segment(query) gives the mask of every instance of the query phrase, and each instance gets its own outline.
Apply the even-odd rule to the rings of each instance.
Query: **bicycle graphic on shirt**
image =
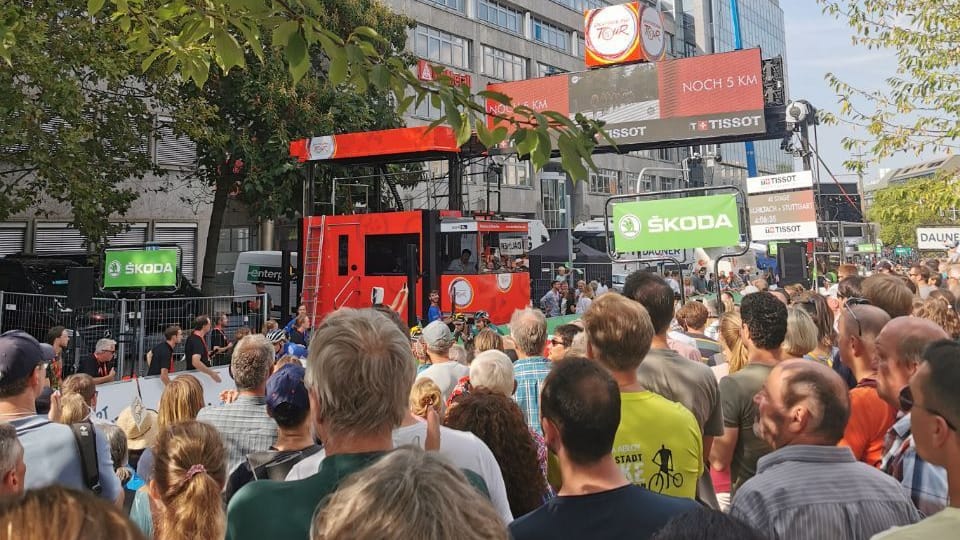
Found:
[[[671,487],[680,488],[683,482],[683,478],[680,472],[673,472],[673,468],[672,451],[661,444],[661,449],[657,451],[651,461],[660,468],[650,479],[648,483],[648,488],[659,493]]]

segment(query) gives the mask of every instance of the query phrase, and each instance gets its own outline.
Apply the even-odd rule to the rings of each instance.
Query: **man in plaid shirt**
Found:
[[[932,321],[907,316],[894,318],[882,329],[877,338],[878,371],[877,382],[879,396],[898,410],[903,410],[900,397],[918,368],[921,360],[921,355],[926,346],[939,339],[949,339],[947,333]],[[911,414],[902,412],[900,417],[889,430],[885,440],[883,457],[880,468],[901,482],[922,515],[929,516],[943,509],[947,503],[947,477],[944,469],[923,460],[917,453],[911,429]]]
[[[523,412],[528,426],[542,436],[540,422],[540,393],[543,383],[551,368],[550,361],[542,356],[546,341],[547,333],[545,316],[539,311],[528,308],[514,312],[509,326],[511,336],[516,343],[518,360],[514,364],[514,375],[517,386],[514,398]]]

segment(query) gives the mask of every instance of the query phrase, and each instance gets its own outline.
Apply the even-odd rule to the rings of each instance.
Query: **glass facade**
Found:
[[[588,9],[592,9],[612,4],[610,2],[603,0],[552,0],[553,2],[577,12],[582,12]]]
[[[418,25],[414,31],[414,53],[419,57],[455,67],[470,69],[469,42],[466,38],[445,32],[428,26]]]
[[[616,193],[616,187],[618,183],[619,171],[611,169],[598,168],[596,171],[591,171],[589,175],[589,191],[595,193]]]
[[[482,45],[483,52],[482,73],[491,77],[506,81],[512,81],[526,78],[527,70],[527,60],[523,57],[516,55],[486,45]]]
[[[495,1],[491,0],[477,0],[477,17],[478,19],[513,33],[522,34],[523,13],[520,11]]]
[[[571,46],[570,44],[571,32],[560,27],[546,22],[537,18],[532,18],[532,36],[534,40],[542,43],[550,47],[569,53],[571,53]]]
[[[783,12],[777,0],[739,0],[740,25],[743,48],[761,47],[763,58],[770,58],[781,55],[786,59],[786,48]],[[759,174],[770,174],[792,171],[795,166],[793,157],[780,149],[780,141],[756,141],[754,145]],[[711,7],[714,25],[713,32],[714,40],[713,47],[715,53],[735,51],[735,38],[729,0],[714,0]],[[730,183],[738,177],[745,180],[747,162],[745,144],[724,144],[721,151],[724,163],[744,169],[738,173],[731,172],[724,176]]]
[[[464,12],[464,0],[422,0],[428,3],[436,4],[440,6],[455,10],[457,11]]]

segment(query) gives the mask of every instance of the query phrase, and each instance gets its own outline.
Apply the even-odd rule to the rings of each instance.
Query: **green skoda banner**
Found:
[[[734,246],[740,243],[740,223],[735,194],[718,195],[674,199],[642,201],[614,204],[612,211],[612,224],[616,252],[627,252],[670,249],[701,248]]]
[[[158,288],[176,288],[179,274],[179,249],[175,247],[149,247],[132,249],[110,249],[105,252],[103,279],[103,290],[127,289]]]

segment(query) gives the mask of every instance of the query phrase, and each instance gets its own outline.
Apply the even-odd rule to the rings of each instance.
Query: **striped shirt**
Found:
[[[514,398],[523,412],[529,428],[542,435],[540,423],[540,393],[543,383],[551,368],[550,360],[538,356],[518,360],[514,365],[514,376],[517,386]]]
[[[196,420],[213,425],[221,435],[228,453],[227,471],[232,471],[240,462],[244,461],[249,453],[268,450],[277,438],[278,428],[276,422],[266,413],[265,396],[240,395],[234,402],[220,406],[209,406],[200,410]]]
[[[918,455],[911,429],[911,416],[907,414],[898,419],[888,431],[884,444],[884,455],[879,469],[901,482],[922,516],[930,516],[942,510],[948,504],[948,487],[946,470],[942,467],[927,462]]]
[[[856,459],[848,447],[793,445],[779,449],[759,459],[757,474],[738,490],[732,502],[729,514],[744,521],[773,540],[861,540],[892,527],[912,524],[921,518],[898,481]]]

